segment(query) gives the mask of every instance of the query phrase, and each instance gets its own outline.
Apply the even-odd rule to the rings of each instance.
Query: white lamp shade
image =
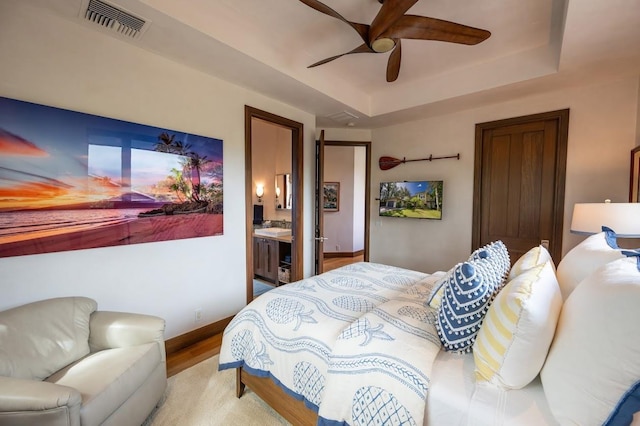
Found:
[[[640,237],[640,203],[575,203],[571,225],[571,232],[576,234],[587,235],[598,233],[602,231],[602,226],[606,226],[612,229],[618,237],[632,238],[636,238]]]

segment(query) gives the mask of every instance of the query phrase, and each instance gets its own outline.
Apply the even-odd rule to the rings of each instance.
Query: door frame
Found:
[[[364,261],[369,261],[370,247],[370,237],[371,187],[371,141],[352,141],[330,140],[323,140],[320,146],[323,148],[327,146],[365,147],[365,199],[364,238]],[[316,222],[323,219],[322,209],[316,206]],[[324,167],[324,161],[320,161],[317,167]],[[320,183],[316,181],[316,188],[320,188]],[[316,173],[316,176],[323,176],[323,173]],[[315,223],[315,229],[318,230],[318,223]],[[324,151],[320,159],[324,160]],[[315,237],[324,237],[317,235]],[[318,193],[315,197],[318,198]]]
[[[532,122],[552,120],[556,120],[558,131],[556,149],[556,158],[554,182],[553,236],[554,236],[549,252],[556,263],[560,261],[562,254],[566,170],[569,122],[569,109],[554,111],[476,124],[475,137],[474,181],[473,204],[472,235],[472,250],[478,248],[481,242],[482,196],[482,166],[484,133],[503,127],[525,124]]]
[[[315,151],[315,173],[314,194],[314,268],[313,275],[317,275],[324,272],[324,253],[323,249],[325,240],[324,233],[324,218],[323,201],[324,195],[323,191],[324,177],[324,130],[320,130],[320,138],[316,140]]]
[[[292,263],[291,280],[296,281],[302,278],[303,274],[303,193],[303,140],[304,128],[303,124],[250,106],[245,105],[245,217],[246,239],[246,303],[253,301],[253,196],[254,192],[252,174],[252,128],[251,124],[253,119],[259,119],[291,130],[292,154],[292,169],[291,174],[293,191],[292,212]]]

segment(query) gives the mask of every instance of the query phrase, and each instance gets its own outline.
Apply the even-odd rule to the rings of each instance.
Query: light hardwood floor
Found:
[[[201,341],[178,352],[167,356],[167,375],[170,377],[206,359],[219,354],[222,338],[222,334],[218,334]],[[323,266],[325,272],[349,264],[358,262],[363,260],[363,255],[354,257],[346,257],[328,258],[324,260]]]
[[[353,257],[345,257],[325,258],[323,263],[323,267],[325,272],[335,269],[339,267],[354,263],[363,261],[365,255],[360,255]]]

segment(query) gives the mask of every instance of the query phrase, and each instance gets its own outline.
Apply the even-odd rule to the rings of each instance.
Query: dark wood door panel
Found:
[[[493,241],[502,240],[509,250],[513,262],[529,249],[540,244],[544,240],[548,240],[550,251],[556,262],[560,259],[561,251],[568,122],[568,110],[554,112],[476,125],[476,145],[474,190],[473,249]]]

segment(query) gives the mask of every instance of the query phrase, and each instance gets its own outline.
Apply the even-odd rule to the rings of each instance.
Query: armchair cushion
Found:
[[[89,326],[90,316],[97,308],[96,301],[83,297],[67,297],[35,302],[8,310],[0,314],[0,375],[17,378],[42,380],[63,367],[89,354]]]
[[[2,417],[2,412],[20,412],[40,414],[49,410],[52,414],[61,412],[68,410],[72,412],[79,413],[82,399],[79,391],[69,387],[51,383],[27,379],[22,379],[0,376],[0,424],[3,424]]]
[[[102,424],[112,414],[114,407],[120,407],[135,393],[146,378],[151,376],[157,366],[161,364],[161,355],[156,343],[148,343],[143,345],[103,350],[89,355],[81,360],[57,372],[45,381],[76,389],[83,395],[80,416],[82,424]]]
[[[158,317],[147,315],[131,313],[100,311],[96,311],[91,315],[90,322],[90,328],[89,345],[91,354],[106,349],[134,346],[151,342],[155,342],[164,349],[164,334],[165,324],[164,320]],[[164,350],[162,350],[162,357],[164,362]]]

